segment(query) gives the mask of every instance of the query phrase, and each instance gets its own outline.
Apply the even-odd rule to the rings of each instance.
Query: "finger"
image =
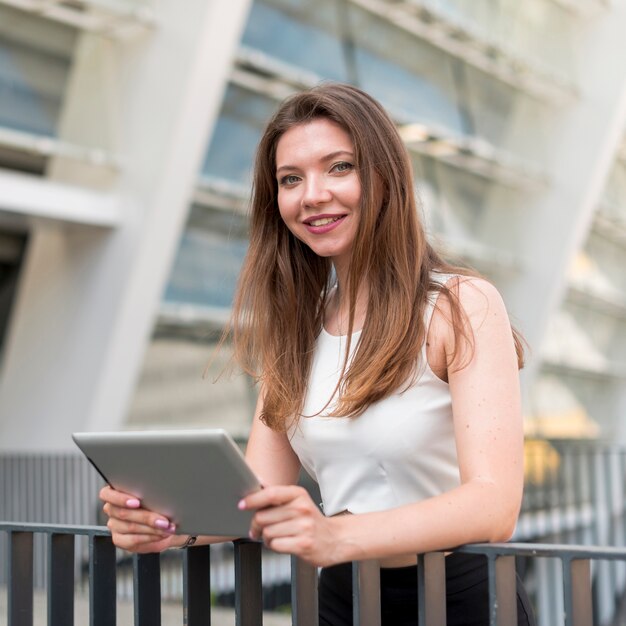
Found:
[[[252,540],[260,539],[263,531],[266,527],[291,520],[300,516],[299,512],[288,506],[272,507],[258,510],[251,522],[249,536]]]
[[[300,514],[297,510],[286,508],[279,508],[277,509],[266,509],[255,514],[251,523],[249,537],[254,540],[261,539],[265,541],[282,535],[309,536],[315,531],[315,521],[313,516]],[[266,514],[271,514],[272,521],[267,521],[270,516]]]
[[[299,497],[307,492],[301,487],[293,485],[286,486],[272,486],[256,492],[252,493],[240,500],[237,507],[242,510],[253,509],[259,509],[271,506],[279,506]]]
[[[155,530],[171,533],[175,530],[175,525],[167,518],[157,513],[143,509],[131,509],[115,506],[107,502],[103,507],[104,512],[112,519],[130,523],[140,524]]]
[[[99,497],[104,501],[120,507],[123,506],[130,508],[138,508],[141,506],[141,502],[136,496],[120,491],[114,489],[108,485],[107,485],[100,490]]]
[[[289,520],[302,514],[300,510],[288,505],[265,508],[258,510],[253,517],[253,523],[261,527]]]
[[[175,534],[175,530],[162,530],[150,527],[142,524],[117,520],[116,518],[110,518],[106,525],[112,534],[127,535],[138,535],[151,536],[152,540],[156,540],[168,537]]]
[[[266,546],[275,552],[295,555],[309,561],[312,554],[311,549],[312,546],[307,543],[303,543],[302,538],[295,535],[285,536],[277,537],[266,542]]]
[[[151,535],[138,534],[134,535],[121,534],[121,535],[116,534],[112,536],[114,544],[120,548],[131,552],[143,554],[148,553],[162,552],[164,550],[177,544],[174,535],[163,539],[157,540]]]
[[[261,529],[258,538],[263,540],[264,543],[269,546],[272,541],[278,538],[301,536],[301,527],[297,520],[287,520],[278,523],[265,526]]]

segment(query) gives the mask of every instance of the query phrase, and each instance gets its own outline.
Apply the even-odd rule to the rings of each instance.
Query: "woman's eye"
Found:
[[[281,185],[289,185],[297,183],[299,181],[299,177],[295,175],[287,175],[283,177],[279,181]]]
[[[354,167],[351,163],[347,162],[340,162],[336,164],[335,164],[332,169],[337,172],[341,173],[349,171]]]

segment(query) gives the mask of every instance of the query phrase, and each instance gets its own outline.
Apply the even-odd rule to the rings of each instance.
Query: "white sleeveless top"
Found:
[[[438,495],[460,485],[460,481],[453,427],[451,401],[448,384],[436,376],[428,365],[425,346],[421,350],[422,365],[416,381],[412,386],[371,405],[361,416],[349,418],[331,417],[336,398],[318,415],[328,402],[337,384],[344,358],[347,336],[334,336],[323,330],[317,339],[308,390],[303,407],[303,416],[288,430],[291,444],[303,467],[319,485],[325,514],[329,516],[346,510],[355,513],[385,510]],[[427,307],[424,320],[428,329],[437,293],[433,293]],[[360,337],[360,330],[352,335],[351,358],[354,353]],[[451,277],[441,274],[435,279],[444,282]]]

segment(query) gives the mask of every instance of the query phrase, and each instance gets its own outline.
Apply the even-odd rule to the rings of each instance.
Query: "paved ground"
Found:
[[[165,603],[162,607],[162,626],[182,626],[183,622],[182,613],[182,605]],[[34,598],[34,626],[45,626],[47,622],[45,593],[36,592]],[[234,626],[235,622],[234,611],[221,608],[213,608],[211,618],[211,626]],[[80,595],[75,597],[75,626],[88,626],[88,604],[86,598]],[[133,605],[129,602],[118,602],[117,626],[133,626]],[[265,613],[262,626],[288,626],[292,623],[289,615],[273,613]],[[7,626],[7,610],[6,589],[0,587],[0,626]]]

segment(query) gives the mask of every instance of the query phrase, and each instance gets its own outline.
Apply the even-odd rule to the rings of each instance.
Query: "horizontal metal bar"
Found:
[[[107,527],[103,526],[79,525],[52,524],[31,523],[12,521],[0,522],[0,531],[57,534],[88,535],[89,536],[109,536],[110,532]]]
[[[576,544],[549,544],[513,542],[509,543],[483,543],[469,544],[453,548],[455,552],[470,554],[501,555],[556,557],[564,557],[568,556],[574,559],[626,560],[626,548],[574,545]],[[12,521],[8,522],[0,522],[0,531],[15,532],[26,532],[52,534],[66,534],[96,536],[110,536],[110,532],[105,526],[28,523]]]
[[[599,547],[578,545],[558,544],[518,543],[481,543],[461,546],[454,549],[455,552],[470,554],[479,554],[499,556],[510,555],[532,557],[549,557],[579,559],[618,560],[626,560],[626,548]]]

